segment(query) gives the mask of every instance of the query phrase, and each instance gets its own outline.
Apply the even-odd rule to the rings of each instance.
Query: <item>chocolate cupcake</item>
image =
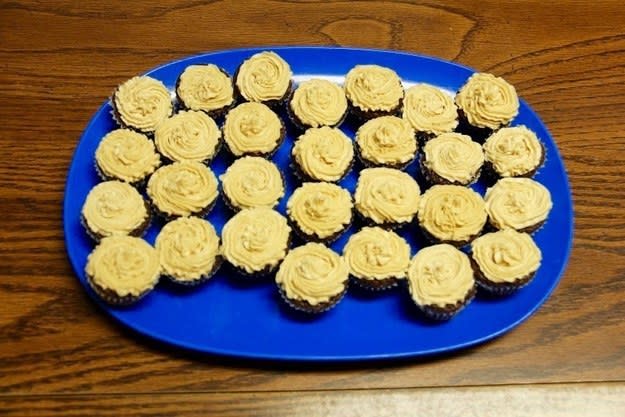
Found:
[[[289,115],[295,125],[303,130],[312,127],[319,127],[323,126],[336,127],[340,125],[344,120],[347,113],[347,102],[344,89],[339,85],[323,79],[310,79],[299,84],[291,96],[288,107]]]
[[[377,117],[388,115],[399,115],[401,111],[404,94],[404,90],[400,79],[396,73],[392,69],[376,65],[356,65],[347,73],[344,86],[346,95],[349,102],[351,112],[360,120],[368,120]]]
[[[220,177],[225,202],[232,209],[236,211],[247,208],[260,207],[272,208],[276,206],[284,195],[284,182],[281,173],[274,163],[263,158],[246,156],[234,161]]]
[[[356,133],[356,146],[359,157],[365,166],[369,167],[376,166],[382,166],[390,168],[403,169],[413,161],[417,151],[417,142],[415,138],[415,133],[409,122],[398,117],[394,116],[382,116],[368,121],[361,126]]]
[[[243,62],[237,70],[235,74],[235,87],[238,94],[243,101],[258,102],[265,104],[271,107],[275,107],[285,102],[290,94],[292,85],[292,72],[288,63],[277,54],[271,51],[265,51],[255,54]]]
[[[458,126],[458,110],[454,102],[452,97],[442,90],[431,85],[422,83],[418,83],[406,90],[404,100],[402,117],[410,123],[412,127],[416,132],[418,139],[424,144],[428,140],[444,133],[452,132]]]
[[[114,92],[111,99],[111,103],[115,118],[122,127],[126,127],[147,134],[151,134],[160,123],[172,115],[173,111],[173,105],[171,96],[169,91],[162,82],[148,76],[137,76],[121,84]]]
[[[544,145],[540,142],[535,133],[524,126],[520,125],[515,127],[503,128],[491,135],[486,141],[483,146],[486,161],[485,164],[489,176],[496,178],[509,177],[532,177],[543,164],[545,160],[545,150]]]
[[[318,181],[337,182],[344,178],[349,171],[353,164],[354,153],[352,140],[344,134],[341,130],[325,126],[318,128],[311,128],[305,131],[298,139],[292,149],[292,158],[295,171],[298,176],[305,181]]]
[[[423,156],[421,160],[421,169],[426,180],[431,184],[447,184],[467,186],[475,182],[479,178],[484,161],[484,156],[481,145],[471,140],[469,136],[456,133],[444,133],[428,141],[423,148]]]
[[[275,152],[283,141],[286,133],[284,126],[277,114],[272,111],[269,107],[260,103],[250,102],[241,104],[229,111],[226,117],[223,129],[225,143],[228,149],[236,158],[245,155],[269,157]]]
[[[198,65],[189,65],[180,75],[176,84],[176,93],[180,104],[185,109],[206,112],[210,117],[217,118],[222,116],[235,104],[233,83],[232,80],[226,71],[212,64],[202,64]]]

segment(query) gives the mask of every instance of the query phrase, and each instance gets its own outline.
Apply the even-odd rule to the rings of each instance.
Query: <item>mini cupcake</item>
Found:
[[[112,305],[129,305],[136,302],[152,290],[159,281],[161,270],[158,254],[154,248],[141,238],[126,236],[114,236],[104,238],[88,257],[85,272],[88,282],[97,295],[105,302]]]
[[[414,160],[417,149],[417,142],[415,138],[415,132],[407,121],[395,116],[382,116],[368,121],[359,128],[356,134],[356,146],[359,157],[364,164],[369,167],[374,166],[384,166],[390,168],[403,169]]]
[[[169,91],[162,82],[148,76],[137,76],[121,84],[114,92],[111,99],[114,115],[120,125],[143,133],[149,134],[153,132],[160,123],[172,115],[173,111],[173,106],[171,96]]]
[[[318,183],[311,182],[303,184],[293,192],[287,203],[287,213],[294,230],[307,241],[329,243],[335,240],[348,228],[352,221],[353,205],[350,192],[334,184],[322,182]]]
[[[402,117],[408,121],[416,132],[419,140],[423,143],[436,136],[454,131],[458,124],[458,110],[454,102],[452,97],[440,89],[428,84],[419,83],[407,89],[405,93]]]
[[[160,155],[155,151],[154,143],[144,135],[128,129],[118,129],[110,132],[103,138],[95,152],[95,161],[97,170],[100,177],[106,180],[120,180],[138,186],[161,165]]]
[[[398,115],[401,111],[404,94],[404,90],[400,79],[396,73],[392,69],[376,65],[356,65],[347,74],[345,80],[345,92],[352,112],[358,119],[365,120],[387,115]]]
[[[223,128],[224,140],[229,150],[236,158],[245,155],[269,157],[276,151],[284,139],[286,131],[284,126],[278,115],[267,106],[260,103],[251,102],[247,103],[242,103],[228,112]]]
[[[260,207],[272,208],[276,206],[284,195],[284,182],[281,173],[274,163],[263,158],[246,156],[234,161],[220,177],[225,202],[232,209],[236,211],[247,208]]]
[[[410,223],[416,215],[420,196],[420,189],[416,181],[406,173],[398,170],[387,168],[366,168],[361,171],[357,184],[355,195],[355,206],[358,213],[371,225],[378,225],[385,228],[396,228]]]
[[[497,229],[511,228],[521,232],[531,233],[539,229],[545,222],[552,207],[552,202],[549,190],[541,184],[529,178],[502,178],[492,187],[486,191],[485,200],[490,225]]]
[[[347,101],[344,90],[341,86],[323,79],[311,79],[300,83],[293,93],[289,103],[288,109],[290,117],[295,125],[301,129],[306,129],[312,127],[319,127],[323,126],[336,127],[343,122],[347,113]]]
[[[288,250],[291,230],[285,218],[277,212],[271,209],[263,207],[242,210],[227,221],[222,230],[222,252],[224,257],[236,270],[245,275],[258,277],[267,275],[275,271],[286,255]]]
[[[275,107],[285,102],[290,94],[292,85],[292,72],[288,63],[277,54],[271,51],[263,51],[252,56],[243,62],[237,70],[235,74],[235,86],[239,96],[245,101],[262,103],[271,107]]]
[[[214,158],[219,149],[221,132],[212,118],[200,111],[182,111],[161,123],[154,133],[154,140],[158,151],[171,162],[190,161],[208,163]]]
[[[428,240],[437,243],[447,243],[459,247],[471,242],[475,238],[480,235],[487,220],[487,214],[484,201],[478,193],[468,188],[454,185],[435,185],[426,191],[421,198],[418,209],[418,218],[419,224]]]
[[[542,256],[540,250],[532,239],[530,235],[518,232],[512,229],[505,229],[501,231],[485,234],[471,243],[471,258],[476,280],[479,286],[492,293],[502,295],[510,293],[528,284],[534,277],[541,263]]]
[[[489,137],[486,141],[483,146],[486,161],[485,166],[490,176],[495,178],[510,177],[526,177],[531,178],[543,164],[545,160],[545,148],[534,133],[526,127],[522,125],[514,127],[500,129]]]
[[[426,316],[436,320],[446,320],[451,318],[466,306],[473,298],[476,293],[474,275],[469,258],[465,253],[448,244],[439,244],[421,249],[412,259],[407,272],[410,296],[417,306]]]
[[[215,229],[208,221],[195,217],[183,217],[168,223],[163,227],[156,238],[155,247],[158,254],[163,274],[171,280],[184,285],[196,285],[207,280],[212,277],[221,264],[220,241]]]
[[[471,140],[469,136],[457,133],[444,133],[428,141],[423,148],[423,156],[421,160],[421,169],[426,180],[431,184],[447,184],[467,186],[475,182],[479,178],[484,161],[484,156],[481,145]]]
[[[214,205],[218,195],[218,181],[211,169],[198,162],[177,162],[160,168],[149,179],[146,191],[156,212],[167,220],[192,215],[202,217],[208,213]]]
[[[299,137],[292,149],[292,158],[296,174],[305,181],[320,181],[337,182],[344,178],[352,167],[354,153],[352,140],[344,134],[341,130],[325,126],[318,128],[311,128]]]
[[[337,304],[345,294],[348,282],[348,269],[343,259],[336,253],[322,244],[318,243],[309,243],[291,250],[285,257],[275,277],[276,282],[282,297],[292,308],[309,313],[320,313],[328,310]]]
[[[149,209],[140,193],[134,188],[128,184],[120,181],[107,181],[96,185],[88,194],[81,212],[81,221],[90,236],[97,241],[105,237],[123,235],[142,236],[149,225],[151,218]]]
[[[378,227],[364,227],[358,232],[351,235],[343,250],[343,255],[351,275],[356,283],[364,288],[375,290],[391,288],[406,277],[406,273],[410,260],[410,247],[404,239],[395,233]]]
[[[181,107],[185,109],[206,112],[210,117],[217,118],[222,116],[235,104],[233,83],[230,77],[226,71],[212,64],[203,64],[201,65],[191,65],[185,68],[179,77],[176,84],[176,93]]]

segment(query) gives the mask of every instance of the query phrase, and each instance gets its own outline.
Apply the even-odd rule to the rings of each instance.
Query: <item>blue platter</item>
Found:
[[[99,306],[123,325],[139,333],[171,345],[207,353],[261,359],[307,361],[348,361],[407,357],[443,353],[477,344],[498,336],[520,324],[540,307],[555,288],[566,266],[573,238],[573,216],[571,194],[564,166],[555,143],[544,124],[526,103],[521,101],[520,111],[512,125],[524,124],[537,133],[546,146],[546,162],[535,178],[550,190],[554,205],[547,223],[533,236],[543,253],[543,262],[534,280],[526,287],[508,297],[498,298],[478,297],[457,316],[448,322],[438,323],[425,320],[412,304],[405,288],[397,288],[387,292],[367,293],[351,287],[344,299],[329,312],[313,318],[295,313],[282,303],[272,278],[246,284],[225,266],[205,285],[185,290],[164,282],[135,306],[114,309],[100,301],[87,284],[84,272],[87,257],[94,245],[80,224],[80,211],[89,190],[99,182],[94,166],[94,153],[101,138],[116,127],[108,101],[98,110],[82,135],[69,170],[66,186],[63,217],[67,252],[80,283]],[[393,68],[408,86],[411,82],[425,82],[455,92],[475,70],[460,65],[429,57],[389,51],[322,47],[281,47],[272,49],[290,63],[297,82],[315,75],[340,81],[349,69],[357,64],[377,64]],[[241,49],[199,55],[166,64],[147,73],[172,89],[179,74],[190,64],[214,63],[232,74],[243,60],[262,49]],[[273,159],[286,175],[288,196],[297,184],[289,167],[289,155],[296,133],[289,128],[287,138]],[[219,231],[230,215],[221,200],[207,217]],[[413,254],[423,245],[417,232],[407,227],[399,233],[411,243]],[[221,174],[231,161],[223,150],[211,165],[217,175]],[[152,244],[163,223],[156,220],[145,237]],[[331,247],[340,252],[348,237],[358,226],[354,225]],[[358,168],[340,184],[354,192]],[[406,171],[417,176],[418,164],[413,163]],[[343,125],[344,131],[353,138],[353,126]],[[485,185],[478,183],[473,187],[483,195]],[[286,196],[277,209],[284,214]]]

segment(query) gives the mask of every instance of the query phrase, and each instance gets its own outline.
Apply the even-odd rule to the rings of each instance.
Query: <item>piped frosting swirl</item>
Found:
[[[477,176],[484,162],[484,155],[482,150],[482,146],[472,140],[469,136],[457,133],[444,133],[426,142],[423,150],[425,158],[424,165],[430,170],[448,181],[465,185],[471,183]]]
[[[328,126],[336,126],[341,122],[347,110],[347,101],[343,88],[335,83],[322,79],[310,79],[299,84],[293,94],[289,105],[294,116],[304,125],[313,127]]]
[[[292,150],[292,155],[295,161],[303,172],[308,176],[316,180],[327,181],[331,182],[340,180],[352,164],[354,153],[352,141],[340,129],[325,126],[318,128],[310,128],[298,138]]]
[[[440,135],[440,134],[453,131],[458,126],[458,115],[457,108],[452,98],[442,90],[429,84],[419,83],[407,89],[405,94],[403,110],[403,118],[410,122],[411,126],[418,132],[424,132],[428,134]]]
[[[170,116],[173,110],[173,106],[170,93],[162,82],[148,76],[138,76],[130,79],[119,86],[113,95],[114,106],[117,114],[123,124],[146,133],[153,132],[159,124]]]
[[[225,173],[220,176],[224,193],[231,204],[239,209],[257,207],[273,208],[284,194],[284,186],[282,177],[278,169],[275,164],[263,158],[246,156],[237,160],[228,167]]]
[[[234,102],[234,92],[232,80],[225,72],[215,65],[211,64],[205,65],[190,65],[183,71],[179,78],[177,86],[177,94],[187,109],[209,112],[219,110],[229,106]]]
[[[192,161],[201,162],[209,160],[213,158],[218,148],[221,133],[217,125],[212,118],[200,111],[182,111],[161,123],[155,132],[154,138],[156,146],[160,153],[170,160],[175,162],[186,161]]]
[[[501,176],[508,177],[524,175],[536,169],[541,163],[544,157],[544,149],[537,137],[536,134],[523,125],[514,127],[504,128],[497,131],[488,138],[483,146],[486,160],[492,164],[495,171]]]
[[[552,200],[548,189],[540,183],[528,178],[502,178],[492,187],[488,189],[485,195],[486,208],[491,222],[498,229],[509,228],[520,230],[534,226],[546,220],[552,207]]]
[[[277,114],[272,111],[269,107],[261,103],[250,102],[248,103],[243,103],[234,108],[227,114],[223,128],[225,141],[232,153],[236,156],[240,156],[246,154],[267,154],[272,152],[278,146],[282,136],[282,124]]]
[[[288,63],[274,52],[268,51],[264,51],[254,55],[243,62],[238,71],[235,82],[238,89],[243,98],[248,101],[262,102],[282,99],[287,93],[291,82],[292,72]]]
[[[107,134],[102,140],[96,150],[95,157],[97,165],[100,170],[106,177],[113,178],[132,183],[140,181],[153,172],[161,163],[159,155],[155,151],[154,143],[144,135],[128,129],[116,129]]]
[[[389,68],[376,65],[356,65],[347,74],[345,80],[345,90],[347,97],[354,106],[366,111],[392,111],[399,106],[404,96],[404,90],[400,79],[396,73]]]
[[[359,128],[356,135],[356,143],[358,147],[362,158],[374,164],[399,164],[408,162],[414,158],[417,148],[417,144],[414,131],[409,122],[398,117],[392,116],[382,116],[368,121]]]

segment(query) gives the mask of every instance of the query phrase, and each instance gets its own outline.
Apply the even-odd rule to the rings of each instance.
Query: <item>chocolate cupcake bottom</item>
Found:
[[[475,260],[471,256],[471,264],[476,282],[479,287],[491,294],[502,296],[508,295],[516,291],[530,283],[536,275],[536,271],[530,273],[523,277],[517,279],[511,282],[494,282],[486,277]]]
[[[164,273],[163,277],[176,284],[191,287],[196,286],[203,283],[207,281],[214,276],[221,266],[223,262],[223,257],[218,255],[215,259],[213,266],[210,271],[206,273],[192,279],[181,279],[169,274]]]
[[[460,248],[468,244],[481,235],[485,228],[483,228],[475,234],[470,236],[463,240],[443,240],[438,238],[433,235],[424,227],[420,224],[418,224],[419,228],[420,228],[421,232],[427,241],[432,244],[449,244],[458,248]]]
[[[472,301],[476,294],[476,289],[474,285],[463,300],[458,301],[454,304],[447,304],[443,307],[436,305],[420,305],[415,303],[425,316],[433,320],[442,321],[450,319],[457,314],[463,309]]]
[[[103,288],[96,284],[91,276],[87,275],[87,280],[90,286],[99,297],[108,304],[114,306],[126,306],[131,305],[137,302],[153,290],[151,289],[144,291],[138,295],[133,295],[129,294],[124,296],[121,296],[112,290]]]
[[[312,314],[322,313],[328,311],[341,301],[347,291],[347,284],[342,292],[332,297],[327,301],[316,304],[312,304],[305,300],[293,299],[288,297],[282,287],[278,286],[279,292],[284,302],[292,308],[299,311]]]
[[[329,236],[322,237],[314,233],[311,234],[307,233],[300,228],[297,222],[288,217],[288,222],[291,227],[300,238],[307,242],[315,242],[320,243],[329,244],[333,242],[341,236],[351,225],[353,221],[353,211],[349,223],[345,224],[342,229],[341,229]]]
[[[401,116],[401,111],[403,104],[403,98],[401,98],[396,106],[389,110],[379,110],[363,109],[353,104],[351,100],[348,99],[348,111],[353,117],[362,122],[365,122],[372,119],[384,116]]]
[[[420,154],[419,159],[419,164],[421,172],[426,182],[430,185],[450,185],[469,186],[477,182],[480,177],[481,173],[481,168],[477,171],[469,181],[465,182],[455,181],[451,181],[439,175],[434,171],[428,168],[424,162],[425,160],[424,156]]]
[[[353,275],[350,275],[351,280],[353,283],[361,288],[372,291],[377,291],[386,290],[397,286],[401,279],[397,277],[389,277],[381,279],[370,279],[360,278]]]

